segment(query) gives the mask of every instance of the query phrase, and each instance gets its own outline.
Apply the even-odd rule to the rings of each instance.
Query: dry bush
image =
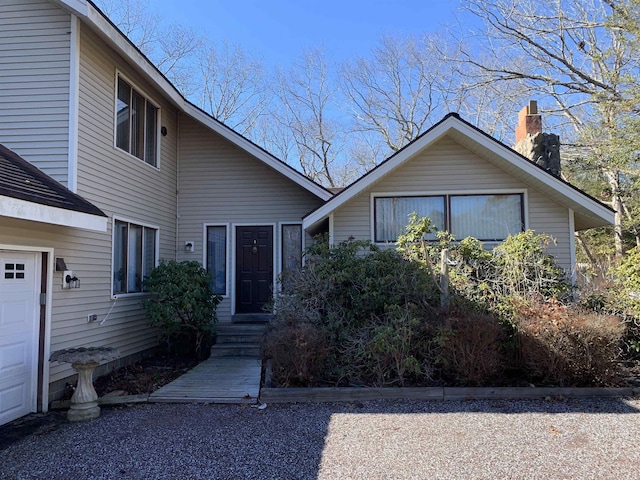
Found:
[[[467,312],[464,316],[447,319],[437,338],[441,347],[440,358],[445,376],[454,377],[457,383],[475,386],[488,386],[501,375],[505,363],[502,348],[506,340],[506,333],[496,318],[490,316],[475,314]]]
[[[306,386],[315,386],[322,380],[326,369],[326,363],[328,356],[327,342],[322,330],[310,322],[293,320],[281,321],[276,320],[271,326],[267,334],[264,344],[264,355],[272,361],[272,381],[276,384],[283,387]]]
[[[616,376],[615,363],[620,351],[620,344],[625,328],[624,322],[618,317],[594,313],[572,306],[566,306],[554,301],[543,302],[539,301],[516,305],[513,323],[517,333],[517,349],[520,362],[532,381],[563,386],[579,386],[606,385]]]

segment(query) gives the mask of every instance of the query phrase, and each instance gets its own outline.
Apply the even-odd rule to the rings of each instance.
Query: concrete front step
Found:
[[[253,324],[219,324],[216,329],[216,344],[250,343],[261,345],[263,340],[266,329],[266,324],[259,325]]]
[[[257,358],[261,356],[261,345],[252,342],[248,343],[241,343],[238,342],[234,343],[217,344],[212,346],[211,351],[211,357],[255,357]]]
[[[267,324],[271,320],[272,316],[271,314],[262,314],[264,313],[257,314],[236,314],[232,316],[232,323],[239,324]]]
[[[258,333],[236,333],[232,332],[226,333],[222,333],[218,332],[216,336],[216,344],[219,345],[223,344],[246,343],[250,343],[261,344],[263,340],[264,336],[264,332]]]
[[[211,353],[212,357],[261,357],[261,347],[267,326],[266,323],[257,324],[247,323],[223,323],[216,326],[216,344],[212,346]]]

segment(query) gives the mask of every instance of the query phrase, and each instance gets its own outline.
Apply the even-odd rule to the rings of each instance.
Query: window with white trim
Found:
[[[283,291],[287,291],[293,286],[290,282],[294,281],[293,277],[286,273],[302,268],[302,237],[303,233],[301,224],[283,224],[281,227],[281,274],[281,287]]]
[[[128,82],[118,75],[117,80],[116,132],[116,146],[153,166],[157,166],[158,138],[158,108]]]
[[[502,241],[512,234],[516,234],[524,230],[524,203],[522,194],[470,194],[463,195],[414,196],[400,197],[374,197],[374,240],[379,243],[388,242],[395,242],[400,234],[404,233],[410,213],[416,212],[420,217],[429,217],[434,227],[439,231],[446,230],[453,234],[456,240],[471,236],[483,241]],[[435,233],[430,233],[427,238],[435,240]]]
[[[156,249],[158,230],[153,228],[115,219],[114,224],[113,270],[113,294],[137,293],[143,291],[143,283],[157,263]]]
[[[207,249],[206,254],[207,270],[211,277],[211,287],[213,292],[219,295],[227,295],[227,226],[207,226]]]
[[[283,224],[281,227],[282,249],[282,272],[288,271],[301,268],[302,264],[302,226],[299,224]]]

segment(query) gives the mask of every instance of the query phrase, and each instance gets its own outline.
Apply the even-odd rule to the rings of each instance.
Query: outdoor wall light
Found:
[[[166,127],[164,126],[162,126],[160,131],[161,131],[162,136],[166,136],[168,132]]]
[[[63,271],[62,282],[62,289],[75,289],[80,288],[80,281],[74,273],[70,270]]]
[[[195,242],[193,241],[186,241],[184,245],[184,251],[190,253],[196,252],[195,251]]]

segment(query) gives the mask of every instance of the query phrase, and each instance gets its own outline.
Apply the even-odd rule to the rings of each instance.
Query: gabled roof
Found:
[[[399,167],[407,161],[445,136],[449,136],[461,145],[535,189],[541,191],[557,203],[573,210],[575,215],[575,230],[581,230],[614,224],[614,213],[612,209],[565,181],[553,175],[507,146],[461,118],[457,113],[449,113],[438,123],[362,177],[354,182],[323,205],[307,215],[303,220],[303,228],[307,229],[317,224],[338,208]]]
[[[167,99],[175,105],[179,110],[195,119],[213,131],[253,156],[314,195],[323,200],[331,199],[332,193],[310,179],[237,132],[230,128],[187,100],[177,89],[137,47],[102,13],[98,7],[89,0],[50,0],[76,15],[87,25],[101,36],[106,42],[126,59],[153,85],[166,95]]]
[[[98,231],[107,231],[107,216],[100,209],[67,188],[3,145],[0,145],[0,216],[10,217]]]

